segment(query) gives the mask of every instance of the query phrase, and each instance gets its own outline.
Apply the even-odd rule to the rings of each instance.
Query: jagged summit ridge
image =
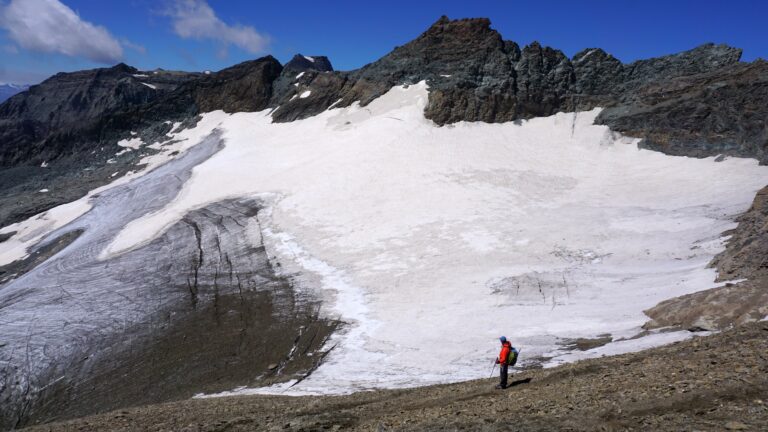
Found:
[[[294,71],[300,72],[308,70],[313,70],[323,72],[329,72],[334,70],[329,59],[325,56],[308,56],[301,54],[296,54],[289,62],[285,64],[284,69]]]
[[[110,68],[59,74],[0,104],[0,167],[35,166],[72,157],[73,165],[90,158],[94,148],[109,147],[136,131],[150,141],[167,134],[170,122],[193,124],[198,114],[214,110],[229,112],[270,110],[274,122],[287,122],[315,115],[331,107],[345,107],[357,102],[364,106],[397,85],[428,81],[429,98],[424,115],[439,125],[463,121],[503,122],[597,107],[608,108],[596,120],[626,134],[643,138],[643,146],[675,154],[698,156],[725,154],[756,157],[768,162],[766,121],[755,122],[768,116],[764,103],[768,69],[766,62],[740,63],[741,50],[723,45],[706,44],[682,53],[625,64],[598,47],[584,50],[569,58],[562,51],[534,42],[521,48],[516,42],[504,40],[486,18],[450,20],[444,15],[419,36],[374,62],[352,71],[334,71],[328,57],[297,55],[284,66],[271,55],[205,74],[159,71],[140,71],[122,63]],[[0,220],[13,221],[30,213],[11,211],[15,216],[0,213]],[[35,206],[35,210],[65,202],[50,195],[48,204]],[[105,157],[92,162],[104,165]],[[14,176],[9,184],[19,184]],[[709,90],[701,91],[704,82]]]
[[[443,16],[417,38],[374,62],[354,71],[322,77],[307,83],[313,94],[313,101],[273,98],[275,121],[289,121],[317,114],[332,104],[342,107],[359,100],[364,105],[382,94],[394,85],[409,84],[424,80],[430,83],[430,101],[424,115],[439,124],[467,121],[499,122],[548,115],[556,112],[615,105],[620,102],[627,92],[660,80],[712,71],[738,63],[742,50],[721,45],[706,44],[683,53],[625,64],[600,49],[584,50],[570,59],[561,51],[534,42],[522,48],[514,41],[505,41],[497,31],[491,28],[490,20],[482,18],[451,20]]]

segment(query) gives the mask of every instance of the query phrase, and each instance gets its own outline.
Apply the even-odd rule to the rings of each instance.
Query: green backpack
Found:
[[[519,352],[516,348],[512,347],[511,348],[507,357],[507,365],[511,366],[515,365],[517,361],[519,356]]]

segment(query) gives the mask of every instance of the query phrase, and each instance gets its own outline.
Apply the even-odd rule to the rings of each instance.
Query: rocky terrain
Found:
[[[566,430],[570,431],[655,430],[712,431],[735,430],[759,431],[768,429],[768,321],[744,325],[728,331],[637,353],[583,361],[554,368],[522,371],[509,378],[512,386],[505,391],[493,390],[495,380],[482,380],[439,386],[358,393],[346,396],[312,397],[249,396],[190,400],[158,405],[127,408],[81,419],[30,428],[29,431],[279,431],[358,430],[362,431],[429,430]]]
[[[674,155],[698,157],[714,156],[718,154],[757,158],[763,164],[768,163],[768,114],[765,110],[765,102],[768,98],[768,61],[757,60],[752,63],[734,63],[715,71],[660,80],[624,94],[619,102],[602,112],[597,122],[631,136],[644,137],[640,146]]]

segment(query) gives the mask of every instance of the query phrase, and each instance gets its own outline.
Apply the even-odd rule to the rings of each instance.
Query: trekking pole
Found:
[[[491,373],[489,377],[489,378],[493,377],[493,376],[495,369],[496,365],[495,361],[494,361]]]

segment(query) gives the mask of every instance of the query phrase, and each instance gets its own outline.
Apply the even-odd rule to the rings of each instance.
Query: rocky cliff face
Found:
[[[721,154],[757,158],[763,163],[768,163],[768,112],[765,107],[765,102],[768,98],[768,62],[759,60],[752,63],[736,63],[710,72],[681,76],[649,83],[622,94],[621,100],[601,113],[597,121],[625,134],[644,138],[642,146],[669,154],[702,157]]]
[[[80,149],[76,142],[82,141],[78,133],[90,130],[104,117],[132,107],[140,106],[162,97],[181,83],[195,78],[197,74],[159,71],[143,72],[124,64],[119,64],[114,67],[58,74],[11,98],[0,106],[0,165],[5,167],[28,163],[40,163]]]

